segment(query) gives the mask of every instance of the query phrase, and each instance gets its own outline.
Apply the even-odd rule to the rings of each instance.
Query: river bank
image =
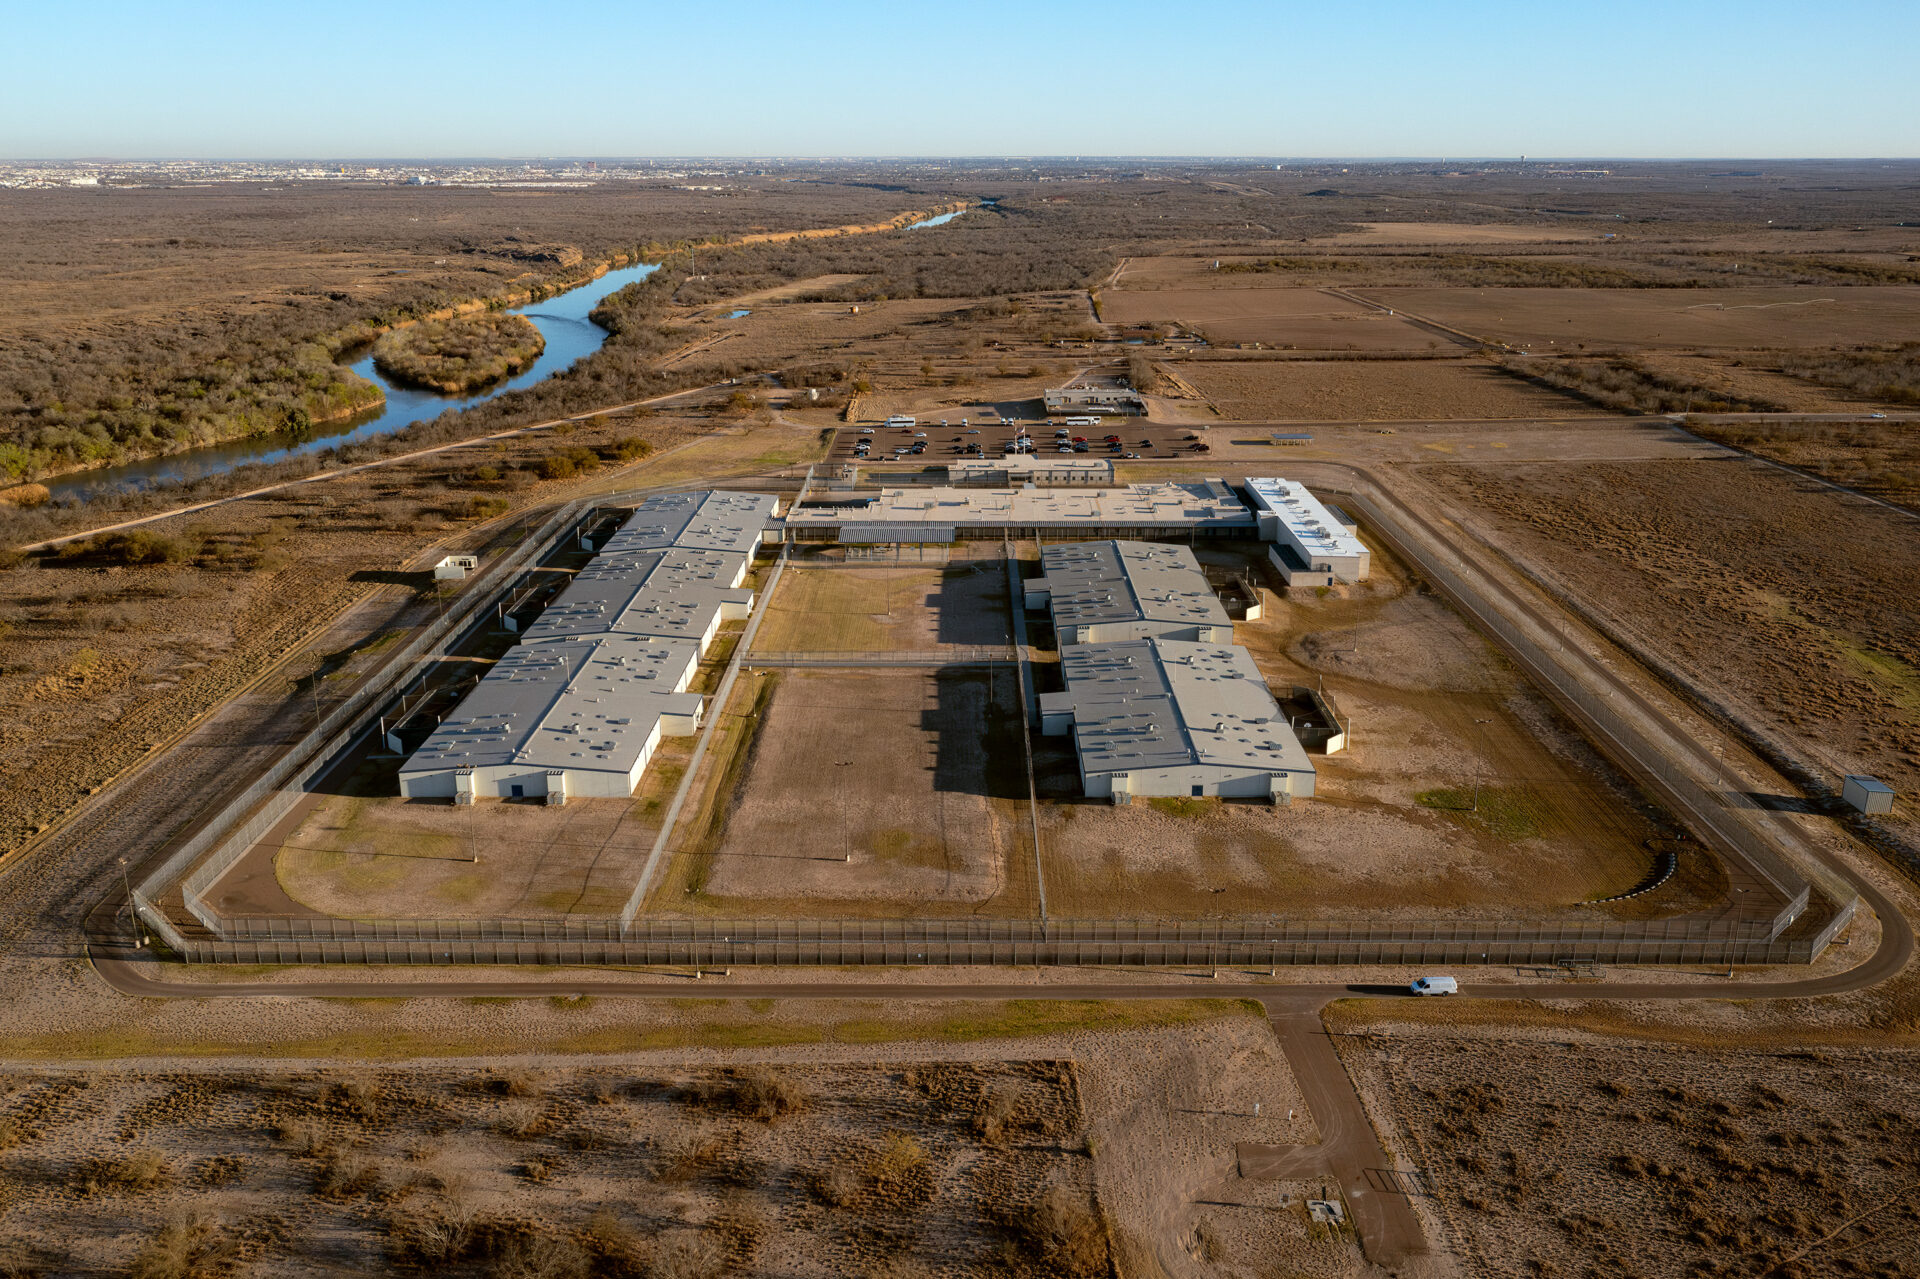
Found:
[[[474,299],[391,325],[361,328],[329,338],[328,349],[346,370],[382,392],[383,399],[362,409],[311,418],[312,425],[303,431],[233,437],[158,454],[70,470],[44,479],[55,501],[79,501],[126,489],[195,481],[251,463],[271,463],[362,442],[453,411],[470,408],[544,380],[599,350],[610,334],[591,315],[606,298],[660,270],[660,261],[696,247],[717,251],[733,246],[808,238],[884,233],[917,226],[942,224],[979,203],[964,199],[899,214],[885,222],[719,237],[707,241],[639,246],[656,261],[640,262],[630,253],[615,253],[554,280],[543,281],[485,299]],[[372,346],[384,334],[413,325],[501,309],[526,317],[545,340],[545,350],[523,371],[475,392],[451,395],[404,385],[378,371]]]

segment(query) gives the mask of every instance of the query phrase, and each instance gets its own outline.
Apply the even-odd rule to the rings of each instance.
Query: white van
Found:
[[[1093,427],[1100,424],[1100,419],[1092,416],[1077,416],[1062,419],[1064,425],[1077,428]]]
[[[1451,976],[1422,976],[1413,982],[1408,989],[1413,996],[1440,996],[1457,995],[1459,991],[1457,979]]]

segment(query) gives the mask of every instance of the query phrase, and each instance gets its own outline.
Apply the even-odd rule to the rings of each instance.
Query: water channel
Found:
[[[510,309],[526,316],[545,337],[544,352],[522,373],[467,395],[444,395],[395,383],[376,370],[370,346],[348,364],[355,373],[383,387],[385,404],[353,418],[319,425],[303,436],[277,435],[235,440],[164,457],[151,458],[68,475],[45,481],[54,499],[83,498],[121,489],[201,478],[251,463],[268,463],[382,436],[453,409],[465,408],[536,383],[598,350],[609,334],[587,317],[603,298],[659,269],[656,263],[618,269],[545,300]]]
[[[463,409],[539,382],[598,350],[609,335],[587,317],[602,298],[657,271],[659,264],[642,264],[616,270],[545,300],[509,309],[526,316],[545,337],[545,350],[525,372],[467,395],[446,395],[396,384],[376,370],[370,346],[361,350],[348,365],[357,374],[383,387],[385,404],[349,419],[322,424],[305,434],[254,437],[199,447],[178,454],[135,461],[45,480],[54,500],[87,498],[158,483],[190,481],[253,463],[271,463],[387,435],[451,409]],[[967,210],[962,209],[914,222],[908,230],[944,225]],[[750,312],[742,310],[727,318],[743,317]]]

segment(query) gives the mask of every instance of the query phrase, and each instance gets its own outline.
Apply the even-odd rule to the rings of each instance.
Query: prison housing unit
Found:
[[[1043,394],[1044,411],[1050,416],[1092,414],[1146,414],[1147,407],[1144,397],[1134,390],[1119,388],[1070,386],[1063,388],[1046,390]]]
[[[1040,695],[1043,733],[1073,736],[1085,795],[1124,803],[1130,797],[1209,796],[1264,799],[1279,803],[1314,795],[1316,773],[1248,651],[1235,645],[1148,638],[1123,642],[1063,645],[1060,654],[1066,690]]]
[[[526,643],[604,633],[691,640],[703,655],[723,622],[748,618],[756,593],[742,586],[751,558],[744,552],[680,549],[629,551],[609,549],[600,553],[524,633]]]
[[[1355,583],[1366,580],[1370,571],[1370,551],[1350,529],[1300,483],[1279,478],[1249,478],[1244,485],[1258,518],[1261,539],[1270,543],[1269,558],[1287,585],[1330,585],[1334,582]]]
[[[1232,623],[1189,547],[1131,541],[1104,541],[1050,545],[1042,550],[1043,575],[1025,582],[1025,604],[1030,609],[1049,609],[1060,646],[1158,638],[1232,644]]]
[[[673,549],[733,551],[751,555],[764,541],[778,505],[773,495],[725,491],[709,491],[655,495],[645,500],[600,550],[604,552]]]
[[[403,797],[441,797],[469,803],[476,797],[545,798],[550,805],[574,796],[630,796],[661,736],[694,733],[702,717],[703,698],[685,691],[698,666],[700,653],[693,642],[605,634],[516,646],[500,659],[399,771]]]
[[[1023,484],[1112,486],[1114,469],[1109,459],[1037,454],[1012,454],[994,458],[964,459],[949,462],[946,467],[947,476],[953,485],[983,485],[1002,488],[1015,487]]]
[[[790,510],[784,521],[785,536],[796,542],[855,542],[864,528],[880,525],[895,529],[928,526],[952,530],[952,537],[1048,539],[1233,537],[1251,540],[1258,535],[1255,515],[1228,486],[1215,479],[1182,483],[1147,483],[1096,489],[912,487],[882,489],[877,493],[807,502]]]
[[[703,699],[685,690],[720,625],[749,616],[755,593],[741,585],[777,511],[772,495],[704,492],[653,496],[641,504],[512,649],[475,686],[400,771],[403,797],[543,798],[561,804],[570,796],[623,797],[631,794],[661,737],[694,733],[702,720]]]

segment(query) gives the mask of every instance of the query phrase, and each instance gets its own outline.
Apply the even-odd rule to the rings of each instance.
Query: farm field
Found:
[[[740,731],[711,753],[703,816],[675,837],[676,856],[647,913],[752,916],[778,915],[887,917],[980,914],[1025,916],[1036,912],[1026,820],[1026,791],[1018,742],[1020,711],[1014,672],[1005,665],[993,674],[983,669],[835,668],[759,672],[741,683],[726,714]]]
[[[1415,1200],[1432,1233],[1478,1274],[1601,1274],[1671,1279],[1713,1272],[1736,1253],[1752,1273],[1792,1273],[1810,1278],[1920,1275],[1920,1217],[1910,1200],[1920,1133],[1912,1049],[1719,1050],[1699,1046],[1635,1045],[1589,1036],[1568,1043],[1521,1031],[1463,1036],[1445,1034],[1341,1039],[1342,1052],[1382,1126],[1382,1136],[1424,1168],[1434,1193]]]
[[[1809,286],[1699,289],[1369,288],[1362,291],[1370,300],[1495,341],[1531,346],[1595,345],[1662,348],[1714,347],[1744,349],[1828,347],[1837,344],[1897,341],[1920,328],[1920,286]]]
[[[1257,343],[1282,349],[1374,351],[1424,351],[1445,345],[1442,340],[1399,319],[1348,300],[1305,288],[1210,288],[1114,289],[1102,295],[1102,318],[1111,323],[1179,322],[1198,328],[1214,343]]]
[[[1836,789],[1841,773],[1868,772],[1908,796],[1920,785],[1920,551],[1910,516],[1853,499],[1751,460],[1522,466],[1504,473],[1483,468],[1421,467],[1420,475],[1463,506],[1518,557],[1546,572],[1557,587],[1617,622],[1662,665],[1718,690],[1717,704],[1816,769],[1818,784]],[[1911,839],[1920,831],[1911,801],[1900,802],[1889,824]],[[1873,547],[1873,554],[1835,556],[1835,547]]]
[[[1274,913],[1292,917],[1443,917],[1466,910],[1485,916],[1660,917],[1706,907],[1727,893],[1726,875],[1715,858],[1688,850],[1674,879],[1650,894],[1602,908],[1580,903],[1629,892],[1643,882],[1679,827],[1598,756],[1472,631],[1433,597],[1410,590],[1401,570],[1377,550],[1370,582],[1273,602],[1263,620],[1234,626],[1278,696],[1320,681],[1353,726],[1356,743],[1342,754],[1316,755],[1317,797],[1284,807],[1213,800],[1150,800],[1119,807],[1078,799],[1078,776],[1069,738],[1040,739],[1041,837],[1050,905],[1067,917],[1214,917]]]
[[[1246,421],[1337,420],[1404,420],[1414,418],[1510,418],[1563,417],[1604,412],[1575,399],[1522,381],[1478,361],[1419,361],[1195,360],[1175,363],[1176,373],[1211,401],[1225,418]]]

